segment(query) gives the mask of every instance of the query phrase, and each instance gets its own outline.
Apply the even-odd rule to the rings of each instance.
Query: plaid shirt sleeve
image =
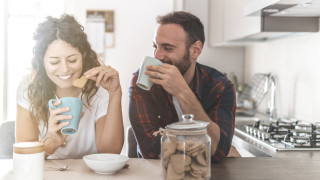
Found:
[[[129,89],[129,115],[131,124],[137,139],[140,150],[140,152],[144,158],[158,158],[160,151],[160,136],[153,136],[153,133],[159,130],[160,126],[159,121],[156,115],[157,114],[156,109],[154,105],[154,97],[152,96],[152,92],[154,89],[154,87],[149,91],[142,90],[142,89],[136,86],[137,75],[136,72],[132,80]]]
[[[230,149],[234,132],[235,118],[236,103],[235,98],[235,90],[233,84],[229,81],[223,84],[225,85],[223,87],[222,84],[219,88],[215,87],[214,86],[210,92],[216,91],[213,89],[217,89],[218,90],[214,93],[209,95],[210,96],[215,96],[214,100],[215,98],[218,102],[213,108],[212,107],[208,113],[208,114],[211,120],[217,124],[220,128],[220,140],[215,154],[212,158],[212,162],[216,162],[220,160],[222,159],[220,158],[226,157]]]

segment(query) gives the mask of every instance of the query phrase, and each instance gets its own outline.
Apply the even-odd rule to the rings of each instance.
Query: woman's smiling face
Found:
[[[56,86],[56,88],[66,89],[67,88],[72,88],[72,83],[75,79],[79,78],[82,72],[83,67],[83,63],[82,56],[78,49],[73,47],[68,43],[62,40],[54,40],[48,47],[44,56],[44,65],[46,73],[49,78]]]

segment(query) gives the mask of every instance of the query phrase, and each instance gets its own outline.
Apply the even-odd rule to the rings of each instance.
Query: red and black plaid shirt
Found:
[[[178,121],[177,113],[172,99],[172,95],[168,94],[160,85],[153,85],[150,91],[143,90],[136,85],[139,71],[136,71],[133,75],[129,89],[130,102],[129,103],[129,113],[130,121],[137,139],[141,155],[145,158],[159,158],[160,150],[160,136],[153,136],[154,132],[159,130],[160,127],[164,128],[167,125]],[[232,83],[220,72],[210,67],[197,63],[194,80],[195,82],[195,87],[193,91],[205,111],[212,121],[216,123],[220,128],[220,140],[215,154],[212,158],[212,161],[219,161],[220,159],[228,154],[231,144],[234,131],[235,109],[236,111],[235,91]]]

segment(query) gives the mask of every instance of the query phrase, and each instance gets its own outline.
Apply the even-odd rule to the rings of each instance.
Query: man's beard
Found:
[[[181,58],[177,64],[173,64],[171,60],[163,61],[165,63],[173,65],[177,67],[182,75],[184,75],[189,68],[191,64],[190,57],[190,53],[188,49],[190,48],[187,48],[184,55],[182,59]]]

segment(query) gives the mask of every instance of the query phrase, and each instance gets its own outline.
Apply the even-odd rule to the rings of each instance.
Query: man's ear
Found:
[[[197,41],[191,45],[190,50],[190,56],[191,58],[196,60],[201,53],[202,51],[203,46],[201,42],[202,41],[197,40],[199,41]]]

